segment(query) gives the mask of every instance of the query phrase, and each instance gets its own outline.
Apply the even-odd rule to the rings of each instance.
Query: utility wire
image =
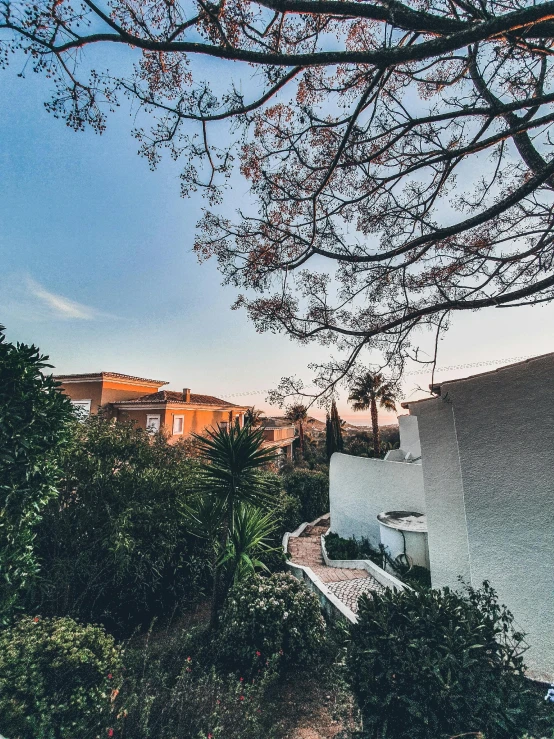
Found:
[[[514,357],[492,360],[484,360],[479,362],[458,364],[449,366],[439,367],[435,368],[435,373],[440,372],[462,369],[491,366],[501,364],[506,364],[519,362],[531,358],[535,355],[525,355],[527,356]],[[229,394],[224,395],[229,398],[237,397],[242,397],[254,395],[263,395],[267,394],[268,390],[253,390]],[[404,376],[428,374],[431,370],[428,367],[427,369],[407,371]],[[315,388],[315,385],[309,385],[305,389]]]

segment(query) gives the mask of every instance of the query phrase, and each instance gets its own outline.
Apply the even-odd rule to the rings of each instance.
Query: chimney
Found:
[[[184,402],[190,402],[190,388],[183,388],[183,396]]]

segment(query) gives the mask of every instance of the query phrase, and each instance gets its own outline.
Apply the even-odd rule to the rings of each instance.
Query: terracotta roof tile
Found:
[[[127,404],[141,404],[164,403],[179,403],[220,406],[237,407],[236,405],[210,395],[196,394],[190,394],[190,400],[186,401],[183,393],[178,391],[163,390],[158,392],[146,395],[136,399],[124,401],[119,401]]]

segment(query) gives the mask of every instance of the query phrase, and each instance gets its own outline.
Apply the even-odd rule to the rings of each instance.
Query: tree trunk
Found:
[[[303,424],[301,420],[299,423],[299,444],[301,453],[303,454],[304,450],[304,435]]]
[[[375,398],[372,398],[371,403],[371,415],[373,434],[373,442],[374,456],[379,458],[380,454],[380,437],[378,421],[378,413],[377,404]]]
[[[220,574],[217,562],[217,551],[214,546],[213,573],[212,593],[211,602],[210,627],[213,631],[217,628],[219,621],[219,606]]]

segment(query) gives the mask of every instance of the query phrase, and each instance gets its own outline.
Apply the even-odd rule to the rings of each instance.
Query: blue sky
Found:
[[[9,339],[40,345],[61,373],[109,370],[168,380],[172,388],[190,387],[195,390],[270,409],[264,402],[264,392],[250,396],[247,391],[264,391],[276,385],[282,376],[296,374],[310,381],[309,363],[327,358],[325,348],[296,346],[283,336],[257,334],[243,313],[229,310],[236,293],[222,286],[214,263],[199,264],[191,251],[195,225],[204,201],[198,195],[186,201],[179,196],[178,167],[165,160],[154,173],[136,153],[138,143],[129,135],[134,121],[124,109],[110,119],[105,134],[75,133],[45,111],[46,81],[30,72],[21,80],[15,65],[0,75],[0,276],[0,322],[7,326]],[[441,344],[440,367],[553,352],[554,305],[529,309],[497,310],[459,316]],[[408,375],[403,388],[407,397],[418,397],[417,385],[428,386],[428,375]],[[230,209],[243,200],[247,190],[237,179],[225,202]],[[342,416],[352,421],[367,424],[366,414],[352,414],[343,398],[338,408]],[[461,377],[482,371],[478,368],[439,372],[436,379]],[[383,422],[394,420],[383,415]]]

